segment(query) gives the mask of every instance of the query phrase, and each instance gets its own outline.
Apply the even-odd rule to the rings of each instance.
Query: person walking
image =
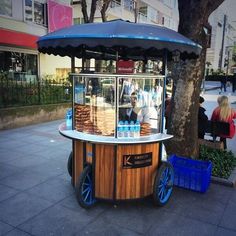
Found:
[[[203,139],[204,139],[205,134],[207,126],[208,118],[206,114],[205,113],[206,109],[203,107],[202,106],[203,102],[205,101],[203,97],[201,95],[199,98],[199,103],[198,120],[198,138]]]
[[[221,92],[222,94],[224,88],[224,92],[228,91],[226,89],[227,82],[227,78],[225,74],[221,76]]]
[[[229,134],[227,135],[223,134],[219,134],[220,140],[221,141],[224,143],[224,149],[227,149],[226,137],[231,139],[234,137],[235,133],[235,128],[234,119],[236,119],[236,111],[230,107],[229,101],[227,96],[222,96],[218,98],[218,107],[215,108],[213,112],[211,117],[211,121],[216,121],[225,122],[229,124]]]

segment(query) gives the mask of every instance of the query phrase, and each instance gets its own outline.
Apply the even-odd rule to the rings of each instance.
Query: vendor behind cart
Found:
[[[130,97],[130,103],[125,106],[120,108],[119,116],[119,120],[131,122],[132,120],[135,124],[136,121],[139,121],[141,123],[147,123],[151,125],[152,123],[152,118],[156,118],[157,117],[157,113],[154,107],[150,107],[142,104],[144,102],[138,100],[138,93],[133,91]]]

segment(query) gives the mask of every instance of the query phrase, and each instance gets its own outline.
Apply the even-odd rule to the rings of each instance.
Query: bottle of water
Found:
[[[72,128],[72,109],[68,109],[70,110],[67,110],[66,117],[66,127],[70,129]]]
[[[129,136],[129,125],[128,121],[125,121],[124,126],[124,138],[128,138]]]
[[[135,126],[135,132],[134,136],[137,138],[140,137],[140,122],[138,121],[136,121]]]
[[[119,121],[117,129],[117,137],[119,138],[123,138],[124,137],[124,133],[123,126],[124,126],[122,121]]]
[[[130,133],[129,137],[134,138],[135,136],[135,126],[133,121],[131,121],[130,124],[130,130],[129,135]]]

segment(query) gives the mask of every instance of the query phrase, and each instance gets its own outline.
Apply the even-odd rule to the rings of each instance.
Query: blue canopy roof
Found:
[[[114,56],[118,51],[119,58],[126,59],[143,59],[156,58],[161,55],[164,49],[167,49],[169,53],[177,50],[186,58],[193,58],[199,55],[202,47],[177,32],[165,27],[149,24],[133,23],[121,20],[115,20],[102,23],[91,23],[73,26],[59,30],[41,37],[37,42],[39,52],[63,56],[72,56],[88,58],[108,58]]]

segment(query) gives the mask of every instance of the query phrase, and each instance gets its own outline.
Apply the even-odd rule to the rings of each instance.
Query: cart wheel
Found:
[[[78,182],[75,187],[75,191],[77,199],[78,202],[81,207],[85,208],[89,208],[94,205],[96,201],[93,195],[93,190],[92,173],[92,169],[91,165],[87,165],[84,169],[81,174]]]
[[[167,162],[163,162],[161,166],[158,170],[155,178],[153,190],[153,196],[154,204],[160,206],[164,206],[168,201],[171,195],[173,188],[174,175],[174,171],[172,166],[171,164]]]
[[[67,165],[67,169],[70,176],[72,177],[72,159],[73,155],[72,150],[68,158]]]

